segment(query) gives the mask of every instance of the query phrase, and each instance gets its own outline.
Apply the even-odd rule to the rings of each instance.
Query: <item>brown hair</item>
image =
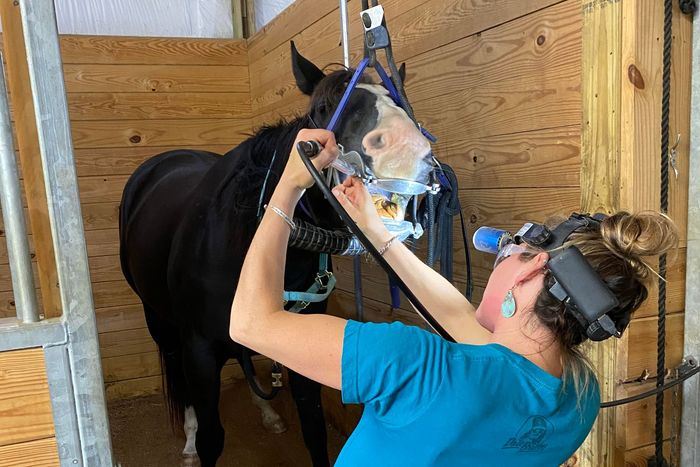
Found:
[[[678,247],[679,231],[669,216],[655,212],[644,212],[636,214],[619,212],[604,220],[597,229],[573,233],[562,247],[576,246],[619,301],[619,306],[608,314],[620,328],[626,326],[633,314],[648,297],[648,289],[658,275],[645,259],[674,251]],[[584,328],[572,314],[566,311],[563,303],[548,292],[554,284],[554,278],[548,273],[544,281],[544,287],[534,304],[534,313],[542,324],[551,330],[563,353],[564,380],[573,383],[579,396],[586,389],[591,375],[590,366],[579,346],[587,339]],[[557,218],[548,220],[546,226],[557,226],[563,219]],[[525,260],[530,255],[523,255]]]

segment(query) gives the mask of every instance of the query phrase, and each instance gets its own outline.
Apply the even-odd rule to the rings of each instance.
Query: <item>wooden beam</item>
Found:
[[[602,212],[611,213],[620,209],[621,107],[621,68],[623,17],[623,4],[618,1],[606,2],[582,0],[583,23],[582,80],[581,190],[581,207],[584,212]],[[601,410],[591,433],[579,451],[581,464],[585,466],[604,466],[621,465],[624,461],[624,431],[617,433],[619,421],[624,420],[628,408],[624,407]],[[626,370],[624,351],[627,347],[627,335],[620,340],[610,339],[602,344],[589,346],[587,354],[596,369],[600,383],[602,400],[613,400],[617,394],[616,382]]]
[[[25,50],[19,5],[15,2],[0,1],[0,18],[2,26],[9,92],[14,112],[15,126],[20,158],[21,171],[24,181],[31,231],[33,235],[39,273],[39,283],[43,305],[44,317],[55,317],[61,315],[61,305],[53,245],[43,173]]]

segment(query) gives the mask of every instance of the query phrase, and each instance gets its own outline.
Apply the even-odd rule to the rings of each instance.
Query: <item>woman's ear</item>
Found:
[[[527,262],[523,262],[521,267],[515,278],[515,284],[521,284],[533,279],[542,273],[549,259],[549,254],[546,252],[541,252]]]

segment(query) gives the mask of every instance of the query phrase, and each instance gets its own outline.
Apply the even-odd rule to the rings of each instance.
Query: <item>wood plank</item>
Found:
[[[102,256],[89,258],[89,264],[92,283],[125,280],[121,270],[120,258],[116,255],[112,256]]]
[[[90,257],[114,255],[119,255],[119,234],[118,229],[114,229],[109,229],[86,231],[85,233],[88,255]]]
[[[162,379],[160,375],[141,378],[111,382],[105,384],[106,397],[108,401],[112,401],[152,395],[162,393]]]
[[[299,30],[304,30],[324,16],[332,12],[338,8],[338,3],[331,0],[315,0],[313,1],[301,1],[293,3],[263,28],[258,31],[248,39],[248,55],[251,62],[259,59],[266,54],[278,47],[280,43],[286,42],[297,34]],[[348,3],[359,3],[354,0]]]
[[[677,134],[681,136],[677,150],[677,165],[679,172],[679,176],[676,180],[672,169],[670,174],[669,201],[669,214],[679,227],[681,238],[681,245],[685,246],[687,241],[688,219],[689,168],[690,154],[689,149],[691,88],[692,78],[692,19],[689,15],[683,14],[679,11],[680,5],[674,4],[673,30],[671,84],[671,97],[670,134],[671,144],[675,143]]]
[[[0,464],[4,467],[60,467],[56,439],[52,437],[18,444],[4,446],[0,446]]]
[[[625,467],[646,467],[650,464],[648,462],[650,458],[654,457],[655,453],[655,444],[651,444],[646,446],[637,448],[630,450],[625,453]],[[664,456],[667,460],[671,459],[672,440],[669,439],[664,441],[663,446],[663,452]],[[680,457],[679,448],[680,444],[679,444],[674,455],[677,462],[670,465],[680,465],[677,463]]]
[[[545,187],[570,187],[579,185],[580,147],[580,126],[570,126],[558,128],[539,130],[523,133],[472,138],[456,140],[439,140],[435,147],[434,152],[441,161],[448,164],[456,171],[461,188],[526,188],[537,189]]]
[[[84,63],[78,65],[64,64],[64,76],[67,93],[84,92],[128,92],[153,93],[249,93],[250,89],[248,66],[208,66],[175,64],[171,65],[148,64],[144,65],[133,65]]]
[[[676,313],[685,310],[686,270],[686,248],[681,248],[678,253],[678,257],[673,263],[669,261],[667,272],[667,300],[666,305],[667,313]],[[649,298],[635,314],[636,318],[658,315],[658,284],[655,283],[649,291]],[[654,260],[649,262],[651,266],[658,270],[658,261]]]
[[[643,370],[648,370],[651,375],[656,375],[657,323],[657,318],[633,319],[628,330],[629,341],[634,343],[635,351],[629,353],[628,362],[627,378],[631,379],[640,376]],[[631,404],[628,408],[626,436],[626,445],[628,450],[654,442],[655,438],[655,397],[650,398]],[[676,368],[681,362],[683,357],[684,313],[676,313],[668,315],[666,325],[667,329],[666,368]],[[675,419],[680,420],[680,405],[677,401],[674,407],[673,399],[674,390],[668,390],[664,403],[664,433],[668,436],[671,431],[671,424],[675,414]],[[645,384],[635,384],[627,385],[620,391],[621,395],[632,395],[652,389],[655,384],[655,380],[651,380]]]
[[[112,121],[81,121],[72,123],[73,138],[74,146],[81,149],[92,148],[107,148],[161,146],[183,147],[189,145],[201,146],[208,145],[229,145],[234,146],[243,139],[245,134],[250,133],[250,121],[245,119],[232,119],[200,120],[182,119],[180,120],[123,120],[117,124]]]
[[[170,146],[161,147],[139,147],[96,149],[76,149],[74,157],[79,178],[91,176],[112,175],[130,175],[146,160],[156,155],[177,148]],[[228,145],[188,146],[189,149],[204,150],[220,154],[228,152],[233,146]]]
[[[580,9],[577,3],[570,1],[504,24],[480,34],[472,35],[441,47],[438,53],[428,51],[407,60],[407,91],[412,103],[431,98],[454,89],[466,89],[495,83],[513,76],[540,76],[543,70],[571,66],[580,66]],[[294,99],[299,95],[291,71],[289,50],[280,52],[282,60],[264,64],[251,63],[251,75],[260,77],[261,81],[272,80],[261,85],[255,83],[251,89],[255,114],[265,112],[288,99]],[[330,49],[313,59],[321,65],[337,60],[337,49]],[[354,47],[353,52],[353,63],[360,61],[361,47]],[[337,21],[330,20],[325,28],[337,28]],[[320,30],[315,33],[322,37],[328,35],[330,31]],[[307,52],[300,43],[302,54]],[[310,44],[314,52],[318,47]],[[356,46],[362,43],[359,37]],[[280,76],[280,70],[287,70]],[[414,11],[410,16],[417,16]]]
[[[112,281],[93,283],[93,297],[96,308],[102,308],[127,305],[141,305],[140,299],[131,289],[125,280]]]
[[[159,93],[145,94],[141,93],[109,92],[82,92],[68,94],[68,105],[71,122],[90,120],[116,120],[159,119],[163,120],[189,118],[246,119],[251,117],[250,99],[248,93],[173,93],[169,94]]]
[[[112,201],[105,203],[99,203],[83,204],[81,207],[85,231],[107,229],[118,229],[119,201]]]
[[[579,124],[581,116],[579,81],[580,67],[572,65],[568,68],[542,70],[541,76],[518,77],[505,80],[492,86],[487,83],[480,87],[454,91],[448,94],[437,96],[433,99],[416,102],[414,106],[415,113],[427,128],[439,128],[438,137],[449,140],[509,134]]]
[[[41,348],[0,353],[0,411],[0,446],[6,446],[23,442],[53,437],[55,433],[43,350]]]
[[[393,35],[393,46],[397,61],[408,61],[409,74],[412,68],[411,58],[450,43],[481,32],[538,10],[556,2],[552,1],[500,1],[496,3],[471,4],[467,8],[462,1],[439,2],[434,5],[412,0],[383,2]],[[294,82],[290,69],[291,57],[288,43],[284,43],[276,50],[259,61],[251,57],[251,76],[261,77],[260,83],[251,83],[254,114],[261,112],[257,103],[261,93],[269,95],[268,99],[274,100],[276,95],[282,97],[295,97]],[[339,61],[341,56],[337,46],[324,38],[340,35],[336,12],[322,19],[309,28],[303,30],[294,39],[302,53],[320,66]],[[350,21],[352,63],[358,63],[362,53],[361,27],[358,21]],[[350,18],[356,18],[359,11],[359,2],[350,2],[349,7]],[[430,55],[440,56],[442,52]],[[280,69],[286,71],[280,76]]]
[[[118,381],[148,377],[153,376],[158,376],[161,374],[159,354],[155,349],[149,352],[136,354],[102,358],[102,366],[104,379],[105,383],[112,383]]]
[[[78,182],[80,194],[81,204],[108,203],[119,203],[125,185],[129,177],[125,175],[113,175],[106,174],[104,175],[78,178]]]
[[[61,55],[64,64],[90,64],[149,65],[180,65],[219,66],[224,65],[247,66],[248,62],[246,40],[233,40],[186,38],[151,38],[111,36],[63,35],[60,37]]]
[[[157,351],[157,347],[147,328],[143,328],[115,331],[114,332],[100,333],[99,338],[101,357],[104,359],[115,357],[143,354],[149,354]]]
[[[140,378],[128,379],[105,383],[106,394],[108,401],[119,400],[135,397],[140,397],[148,395],[162,393],[161,374]],[[236,361],[229,361],[223,368],[221,373],[222,387],[229,385],[235,382],[240,381],[244,378],[242,370]],[[258,356],[253,356],[253,362],[256,367],[268,365],[266,357]]]
[[[608,5],[586,0],[582,0],[583,13],[582,36],[582,88],[581,199],[581,210],[588,212],[614,212],[620,209],[620,177],[622,160],[621,123],[620,119],[622,86],[621,58],[623,53],[623,1]],[[626,419],[627,407],[622,407],[601,411],[591,432],[579,451],[582,466],[620,465],[624,458],[624,430],[620,425]],[[601,389],[601,400],[613,400],[618,394],[614,381],[624,378],[626,364],[627,334],[621,339],[609,339],[604,343],[588,347],[587,355],[598,372]]]
[[[98,331],[101,333],[143,328],[146,324],[143,308],[140,304],[130,305],[96,308],[96,316]]]
[[[38,137],[21,20],[18,4],[11,2],[0,2],[0,18],[2,27],[7,73],[7,87],[13,108],[15,136],[19,153],[20,168],[24,181],[23,185],[28,211],[29,226],[35,240],[35,253],[38,257],[39,283],[45,309],[45,316],[50,317],[60,316],[62,308],[58,286],[58,277],[55,263],[53,245]]]

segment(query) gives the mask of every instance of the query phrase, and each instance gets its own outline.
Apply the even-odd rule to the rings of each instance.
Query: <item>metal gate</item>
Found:
[[[63,314],[61,318],[40,320],[36,297],[24,218],[3,69],[0,75],[0,193],[17,314],[17,318],[0,319],[0,351],[40,347],[44,350],[59,458],[62,466],[109,466],[113,464],[95,316],[79,197],[54,6],[53,1],[19,0],[42,162]]]

